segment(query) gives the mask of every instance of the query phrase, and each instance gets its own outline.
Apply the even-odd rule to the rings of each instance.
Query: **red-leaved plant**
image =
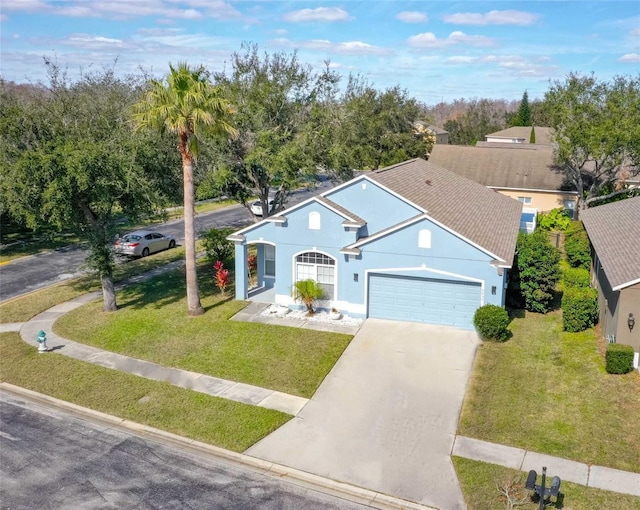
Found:
[[[223,263],[219,260],[214,264],[216,284],[224,296],[226,289],[229,279],[229,271],[223,267]]]

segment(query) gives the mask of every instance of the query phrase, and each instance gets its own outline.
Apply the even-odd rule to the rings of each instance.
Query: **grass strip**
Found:
[[[101,289],[100,279],[94,273],[67,281],[60,284],[36,291],[9,301],[0,305],[0,323],[26,322],[38,314],[58,304],[72,299],[86,293]],[[179,247],[174,249],[161,252],[148,257],[129,261],[118,265],[114,273],[114,281],[119,282],[127,278],[184,258],[184,248]]]
[[[0,380],[76,404],[234,451],[241,452],[289,420],[291,416],[280,412],[218,398],[174,386],[78,361],[56,353],[41,353],[21,340],[17,333],[1,333],[0,338]]]
[[[535,510],[539,509],[539,503],[532,503],[529,498],[531,492],[523,489],[526,478],[526,473],[500,466],[457,457],[451,457],[453,462],[466,503],[469,510],[491,510],[513,508],[525,510]],[[612,509],[621,510],[640,510],[640,498],[633,496],[588,487],[565,481],[561,482],[562,502],[558,505],[552,504],[546,508],[562,508],[574,510]],[[506,497],[501,495],[499,487],[505,488],[510,487],[510,494],[514,500],[523,503],[519,505],[507,506]],[[555,476],[554,472],[548,472],[549,477]],[[552,480],[548,479],[547,488]],[[541,472],[541,467],[536,471]]]
[[[478,351],[462,411],[458,434],[587,463],[640,473],[640,374],[636,371],[622,376],[606,374],[603,361],[593,329],[578,333],[562,332],[560,311],[545,315],[529,313],[514,318],[510,327],[514,336],[505,343],[484,342]]]

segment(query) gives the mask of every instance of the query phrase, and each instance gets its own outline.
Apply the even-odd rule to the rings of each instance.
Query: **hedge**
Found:
[[[505,341],[509,336],[508,326],[510,321],[507,311],[501,307],[491,304],[487,304],[477,309],[473,318],[474,325],[482,339],[487,340]]]
[[[580,267],[575,268],[571,267],[564,270],[562,276],[562,280],[566,288],[567,287],[590,287],[590,273],[587,269]]]
[[[606,360],[606,371],[611,374],[624,374],[633,371],[633,362],[634,352],[632,346],[628,345],[614,343],[607,346],[605,358]]]
[[[592,288],[569,287],[563,292],[562,305],[563,330],[570,332],[579,332],[594,326],[597,322],[598,314],[597,291]]]
[[[581,267],[589,270],[591,263],[591,256],[590,243],[582,222],[578,221],[574,221],[567,229],[565,233],[565,237],[564,248],[567,261],[572,267]]]

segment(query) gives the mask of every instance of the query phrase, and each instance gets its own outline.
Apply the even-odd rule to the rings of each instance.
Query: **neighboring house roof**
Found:
[[[422,159],[414,159],[395,165],[370,172],[365,177],[377,182],[389,190],[426,211],[429,217],[489,252],[503,262],[510,266],[513,261],[517,237],[519,229],[522,203],[500,194],[464,177]]]
[[[431,125],[427,126],[427,128],[437,135],[442,134],[448,134],[448,131],[445,130],[441,128]]]
[[[485,135],[485,137],[512,139],[513,138],[519,138],[524,140],[523,144],[529,144],[532,126],[516,126]],[[548,145],[552,144],[551,128],[535,126],[534,128],[535,136],[535,144]]]
[[[553,151],[553,145],[547,145],[523,143],[513,143],[497,142],[477,141],[475,145],[477,147],[487,147],[502,148],[514,150],[534,150]]]
[[[613,290],[618,290],[640,282],[640,197],[634,197],[611,203],[598,206],[580,212],[580,218],[583,222],[595,251]]]
[[[485,186],[500,188],[559,191],[570,189],[565,184],[565,178],[561,171],[553,165],[553,151],[547,151],[531,149],[519,144],[495,144],[501,147],[481,147],[454,145],[434,145],[430,156],[429,161]],[[511,145],[521,147],[514,150]]]

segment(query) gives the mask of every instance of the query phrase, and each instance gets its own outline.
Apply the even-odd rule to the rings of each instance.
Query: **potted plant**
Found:
[[[329,313],[329,318],[332,320],[338,320],[342,318],[342,315],[339,310],[334,307],[332,307]]]
[[[293,292],[294,299],[302,301],[305,305],[307,310],[307,315],[311,316],[315,314],[314,305],[317,300],[323,297],[324,292],[319,283],[311,279],[301,280],[295,282]]]

